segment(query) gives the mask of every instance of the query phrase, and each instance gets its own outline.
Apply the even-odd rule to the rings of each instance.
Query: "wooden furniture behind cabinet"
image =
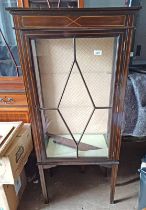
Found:
[[[29,122],[28,111],[28,107],[27,102],[24,85],[22,77],[1,77],[0,80],[0,122],[15,121],[20,121]]]
[[[45,201],[48,202],[47,188],[43,170],[60,165],[108,165],[112,168],[111,179],[111,186],[110,203],[114,202],[115,187],[118,169],[121,140],[121,130],[123,115],[123,107],[130,53],[130,49],[134,27],[134,17],[139,8],[137,7],[129,8],[111,8],[89,9],[26,9],[10,8],[9,10],[13,17],[15,26],[20,57],[31,120],[35,146],[43,194]]]
[[[13,33],[13,29],[9,30],[6,23],[5,23],[7,30],[1,29],[0,27],[0,37],[2,41],[1,48],[1,54],[2,52],[0,71],[1,71],[5,68],[7,74],[1,74],[5,76],[0,76],[0,122],[19,121],[29,122],[28,112],[28,108],[23,79],[21,72],[21,68],[19,64],[16,51],[17,51],[15,44],[9,43],[7,39],[8,39],[8,34],[5,34],[6,32],[13,36],[12,31]],[[11,20],[8,15],[5,14],[6,18],[6,20],[11,22]],[[5,13],[8,12],[4,10],[1,12]],[[7,2],[3,3],[1,4],[7,5]],[[6,66],[2,68],[3,64]],[[14,1],[14,3],[17,3],[17,1]],[[18,5],[20,6],[19,3],[18,1]],[[12,69],[13,66],[13,71]]]

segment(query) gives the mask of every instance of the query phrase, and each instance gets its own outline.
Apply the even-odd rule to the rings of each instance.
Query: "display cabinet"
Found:
[[[45,201],[48,202],[47,188],[43,170],[60,165],[107,165],[111,167],[111,186],[110,203],[114,202],[115,187],[118,169],[121,140],[121,131],[123,115],[123,106],[127,76],[132,36],[134,28],[134,20],[135,14],[139,7],[123,8],[77,9],[26,9],[10,8],[9,11],[13,16],[17,39],[21,64],[23,73],[31,120],[35,147],[36,151],[42,189]]]

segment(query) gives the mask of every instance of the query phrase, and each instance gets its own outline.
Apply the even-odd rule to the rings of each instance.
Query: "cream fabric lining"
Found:
[[[37,80],[40,79],[40,82],[37,82],[38,88],[42,93],[42,97],[39,95],[42,106],[46,108],[57,108],[58,103],[62,94],[70,70],[74,60],[74,52],[73,39],[68,38],[66,39],[38,39],[36,42],[36,54],[38,61],[40,71],[39,74],[35,68]],[[112,84],[111,82],[113,69],[114,47],[115,38],[76,38],[76,55],[78,63],[88,87],[94,101],[96,107],[107,107],[111,105],[110,93]],[[82,79],[76,64],[75,63],[69,81],[60,105],[60,110],[68,125],[72,133],[80,135],[74,135],[75,139],[78,141],[93,110],[93,106]],[[107,126],[110,109],[101,109],[95,111],[84,135],[89,137],[93,140],[95,135],[89,135],[92,134],[107,134],[108,131]],[[42,115],[48,120],[48,127],[46,130],[50,133],[64,135],[69,135],[70,140],[72,138],[57,111],[41,111]],[[61,151],[61,145],[55,145],[50,141],[47,148],[47,153],[50,157],[51,152],[55,153],[56,156],[60,147]],[[102,56],[96,56],[94,52],[98,50],[102,51]],[[88,151],[85,155],[92,153],[92,157],[94,152],[100,153],[102,151]],[[66,155],[69,150],[67,147]],[[97,138],[102,139],[100,135]],[[102,153],[108,154],[105,151]],[[68,152],[74,155],[74,153]]]
[[[84,38],[80,39],[77,39],[76,45],[77,59],[78,63],[83,74],[92,96],[95,102],[96,106],[109,106],[110,91],[111,83],[111,76],[113,69],[114,40],[114,38],[93,38],[91,39]],[[60,98],[70,70],[74,59],[73,44],[73,39],[52,39],[50,40],[37,40],[36,45],[38,60],[39,60],[40,72],[44,104],[45,107],[52,107],[57,106]],[[67,101],[73,100],[72,93],[77,96],[79,91],[82,92],[82,100],[86,101],[86,105],[88,100],[88,96],[76,65],[75,65],[73,69],[72,74],[70,78],[69,85],[66,91],[68,91],[68,96]],[[102,55],[98,56],[94,55],[94,50],[102,50]],[[80,97],[78,104],[79,106],[81,103],[81,97]]]
[[[89,115],[89,113],[88,109],[82,108],[81,106],[81,108],[76,110],[75,108],[69,109],[64,109],[62,112],[65,119],[68,124],[69,128],[71,129],[72,133],[82,133],[85,126],[90,115],[87,116],[87,112]],[[93,115],[91,120],[87,128],[85,133],[87,134],[94,133],[94,134],[101,133],[106,134],[107,132],[108,111],[109,110],[96,110]],[[48,132],[50,133],[60,135],[58,134],[64,135],[62,134],[67,134],[69,133],[62,120],[60,116],[57,111],[45,111],[45,115],[48,120],[49,118]]]

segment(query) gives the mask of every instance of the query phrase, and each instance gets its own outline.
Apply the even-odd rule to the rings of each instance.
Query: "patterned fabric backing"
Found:
[[[112,83],[111,84],[114,60],[113,59],[114,56],[115,38],[77,38],[75,47],[72,38],[67,38],[65,39],[58,39],[36,40],[36,54],[38,61],[39,68],[38,79],[40,76],[40,82],[38,82],[38,87],[43,96],[40,99],[42,106],[48,109],[57,108],[60,100],[59,109],[69,128],[73,134],[79,134],[81,135],[84,130],[91,115],[92,116],[85,131],[86,134],[107,134],[108,115],[112,108],[102,109],[96,109],[93,114],[93,102],[96,107],[109,107],[112,105],[110,95]],[[57,110],[47,110],[42,112],[46,119],[48,132],[60,135],[66,134],[69,135],[69,132]],[[77,62],[73,62],[75,57]],[[97,53],[101,53],[101,55],[97,55]],[[70,74],[68,73],[72,70]],[[66,84],[66,88],[64,88]]]

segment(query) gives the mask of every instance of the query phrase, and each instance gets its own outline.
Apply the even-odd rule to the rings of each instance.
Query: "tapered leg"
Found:
[[[50,177],[53,177],[53,168],[51,168],[50,167],[49,172]]]
[[[80,168],[81,173],[85,173],[85,165],[81,165]]]
[[[39,170],[40,178],[41,186],[44,199],[44,201],[46,204],[49,203],[48,195],[47,190],[46,182],[44,172],[44,170],[42,166],[38,166]]]
[[[99,166],[102,173],[105,177],[108,177],[109,175],[109,169],[111,171],[111,167],[109,168],[109,166],[103,165],[105,166],[101,165]],[[111,175],[111,174],[110,173],[110,175]]]
[[[114,165],[112,166],[111,177],[111,184],[110,199],[110,203],[113,204],[114,202],[115,188],[117,178],[118,170],[118,165]]]

